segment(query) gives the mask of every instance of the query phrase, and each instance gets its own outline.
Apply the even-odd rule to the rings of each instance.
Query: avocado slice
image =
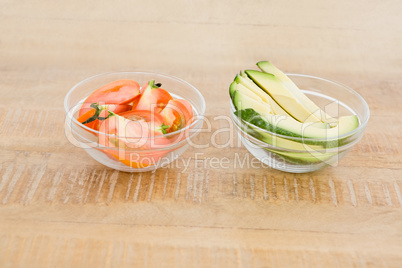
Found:
[[[336,152],[325,152],[326,148],[322,145],[308,144],[299,141],[295,141],[280,137],[274,134],[271,134],[263,130],[269,128],[268,123],[264,120],[257,116],[250,120],[249,121],[254,125],[259,126],[254,128],[251,124],[247,127],[243,128],[243,131],[256,138],[266,143],[285,150],[276,150],[275,148],[263,147],[263,149],[269,151],[278,155],[288,161],[292,163],[299,164],[301,163],[306,164],[311,164],[326,161],[336,154]]]
[[[268,133],[259,128],[250,126],[242,130],[250,135],[266,143],[285,150],[277,150],[273,148],[263,147],[263,149],[272,152],[290,162],[298,164],[303,163],[316,163],[325,161],[329,159],[337,153],[335,152],[325,152],[326,148],[321,145],[308,144],[301,142],[297,141],[293,141],[288,139],[277,136],[278,135]]]
[[[229,92],[230,98],[232,98],[233,94],[236,90],[237,88],[237,84],[236,82],[232,82],[229,87]]]
[[[269,73],[275,75],[280,81],[285,82],[292,82],[288,76],[286,75],[270,62],[268,61],[261,61],[256,64],[262,72]]]
[[[313,114],[323,122],[332,124],[330,126],[336,126],[337,120],[326,113],[322,110],[302,92],[294,82],[285,74],[270,62],[268,61],[261,61],[256,64],[263,72],[272,74],[280,80],[283,84],[295,97],[301,104],[305,106],[308,111]]]
[[[288,115],[288,113],[284,110],[271,98],[269,94],[268,94],[264,91],[242,72],[240,74],[235,77],[235,82],[239,84],[241,84],[260,97],[262,100],[270,105],[274,113],[274,114],[283,115]]]
[[[312,164],[326,162],[329,164],[329,162],[333,162],[334,159],[331,159],[332,157],[337,155],[338,154],[333,152],[331,153],[323,153],[325,154],[311,152],[313,153],[305,152],[307,153],[289,152],[282,152],[284,151],[279,152],[272,150],[267,150],[280,156],[286,160],[292,163],[297,164]]]
[[[329,129],[320,128],[316,127],[322,124],[312,123],[301,123],[290,117],[281,116],[269,114],[260,114],[253,109],[247,108],[247,109],[235,111],[235,115],[242,119],[263,129],[282,135],[288,136],[291,141],[292,137],[297,138],[306,138],[307,140],[303,140],[303,143],[310,144],[320,145],[326,148],[339,146],[339,137],[351,132],[359,126],[359,121],[357,115],[345,116],[339,117],[339,122],[337,126]],[[265,133],[261,131],[261,135],[267,134],[272,135],[268,133]],[[265,136],[265,139],[269,139],[273,137]],[[309,139],[318,139],[316,140],[308,140]],[[293,140],[299,142],[301,140]]]
[[[293,163],[299,164],[303,163],[304,164],[306,163],[311,164],[323,162],[329,160],[329,159],[337,154],[336,152],[321,153],[319,152],[290,152],[267,149],[267,151],[269,151],[278,155],[282,157],[286,160]]]
[[[234,105],[237,110],[241,110],[249,108],[251,108],[256,112],[259,114],[265,115],[272,114],[272,111],[270,105],[266,103],[256,100],[241,92],[237,90],[233,92],[232,99]]]
[[[320,122],[321,120],[313,114],[295,97],[293,93],[288,90],[275,75],[253,70],[246,70],[245,73],[260,87],[266,92],[291,116],[297,120],[301,122]]]
[[[237,84],[234,80],[231,85],[229,91],[233,90],[233,92],[234,94],[234,91],[238,91],[247,96],[259,102],[266,103],[266,105],[270,106],[270,104],[263,101],[265,100],[262,99],[256,94],[252,91],[247,88],[241,84]],[[233,94],[231,95],[233,96]]]
[[[271,145],[276,147],[281,148],[288,150],[294,150],[302,152],[306,152],[317,151],[325,150],[326,148],[321,145],[308,144],[280,137],[276,135],[272,135],[257,128],[252,128],[252,130],[250,131],[244,130],[247,132],[251,135],[264,142]]]

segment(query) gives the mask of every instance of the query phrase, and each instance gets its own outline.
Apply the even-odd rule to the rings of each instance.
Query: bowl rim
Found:
[[[119,136],[108,134],[92,129],[82,124],[73,116],[73,112],[76,109],[70,110],[69,108],[68,101],[71,95],[76,88],[84,84],[89,81],[103,76],[109,75],[120,74],[118,75],[125,74],[150,75],[154,74],[171,80],[175,80],[187,86],[193,90],[198,96],[201,101],[201,110],[199,113],[196,109],[197,114],[194,116],[194,120],[190,125],[186,126],[178,131],[172,132],[167,134],[155,135],[151,137],[152,139],[164,137],[169,137],[180,134],[185,131],[191,129],[202,121],[205,113],[206,108],[206,104],[205,99],[199,90],[194,86],[188,82],[180,78],[170,75],[162,73],[157,72],[145,71],[115,71],[111,72],[106,72],[91,76],[83,80],[76,84],[69,90],[64,99],[64,108],[68,118],[70,120],[78,126],[96,135],[102,134],[106,136],[121,137]],[[142,137],[136,136],[124,136],[124,138],[140,138]],[[79,105],[81,103],[77,103],[75,106]],[[70,129],[72,127],[69,125]]]
[[[350,92],[356,96],[360,100],[363,105],[364,109],[367,113],[366,117],[362,122],[360,117],[358,117],[360,123],[357,128],[349,132],[339,136],[333,139],[323,138],[315,138],[295,137],[279,134],[263,129],[248,122],[247,122],[233,114],[236,110],[234,106],[232,101],[230,101],[231,107],[231,114],[232,120],[237,119],[243,124],[247,125],[247,127],[251,127],[259,130],[268,134],[298,142],[301,141],[312,141],[310,142],[319,141],[338,140],[347,137],[351,136],[365,129],[366,126],[370,117],[370,110],[368,105],[364,98],[358,93],[350,87],[342,83],[332,80],[320,77],[310,75],[291,73],[286,73],[286,75],[296,77],[310,78],[323,81],[332,84],[342,87]],[[244,132],[241,128],[240,131]]]

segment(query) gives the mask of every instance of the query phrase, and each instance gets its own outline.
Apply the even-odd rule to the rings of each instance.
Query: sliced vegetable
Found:
[[[79,117],[80,116],[87,112],[90,107],[91,103],[108,104],[128,104],[134,101],[136,97],[140,94],[140,88],[139,84],[135,81],[131,80],[119,80],[108,84],[98,89],[89,95],[87,99],[84,102],[79,113]]]
[[[148,83],[142,94],[138,103],[134,109],[132,110],[148,110],[153,111],[157,113],[160,113],[165,107],[168,103],[169,101],[173,99],[171,95],[164,89],[160,88],[161,84],[155,83],[155,79],[148,82]]]
[[[148,124],[143,120],[130,120],[122,116],[117,115],[109,111],[110,116],[102,123],[99,130],[102,134],[99,135],[99,143],[106,146],[110,146],[122,149],[131,148],[137,148],[145,145],[147,140],[150,133]],[[103,134],[108,134],[113,136],[107,136]]]
[[[120,116],[122,116],[128,119],[133,121],[137,121],[142,120],[148,123],[150,130],[152,131],[151,136],[160,135],[166,134],[166,129],[170,127],[166,125],[164,125],[164,121],[162,116],[160,114],[156,113],[146,110],[137,110],[133,111],[128,111],[120,114]]]
[[[90,128],[95,130],[96,129],[96,125],[98,122],[98,120],[91,120],[89,123],[88,121],[95,116],[96,112],[96,109],[92,108],[90,109],[88,109],[88,111],[82,114],[77,120],[79,122]]]
[[[184,127],[192,122],[193,116],[193,112],[191,106],[187,101],[179,99],[170,100],[165,108],[162,110],[161,115],[163,117],[163,121],[165,125],[170,127],[166,129],[166,132],[169,133],[176,131]]]
[[[263,90],[249,78],[248,77],[242,70],[235,78],[235,82],[240,85],[242,85],[250,91],[257,95],[266,103],[270,105],[274,114],[283,115],[288,115],[288,113],[272,99],[270,95]]]
[[[269,104],[263,102],[253,98],[247,95],[240,91],[236,90],[233,94],[232,96],[232,100],[234,105],[237,110],[241,110],[249,108],[251,108],[258,112],[258,113],[263,115],[267,114],[271,114],[273,113],[271,108]]]
[[[108,116],[110,114],[106,111],[109,110],[115,113],[120,113],[131,110],[131,106],[126,104],[122,104],[118,105],[112,104],[100,105],[96,103],[92,103],[87,111],[77,119],[79,122],[86,126],[95,130],[99,130],[99,118],[104,118]]]
[[[235,111],[236,115],[246,121],[261,128],[278,134],[288,136],[290,140],[293,137],[297,138],[318,139],[313,141],[307,140],[303,140],[304,143],[320,145],[327,148],[339,146],[339,137],[355,129],[359,125],[359,121],[356,115],[346,116],[339,117],[339,124],[335,127],[326,129],[317,127],[317,123],[300,123],[290,117],[266,114],[262,116],[253,109],[249,109]],[[319,125],[323,124],[320,121]]]
[[[323,122],[325,123],[329,123],[333,126],[336,126],[337,120],[326,113],[322,110],[302,92],[294,82],[285,74],[270,62],[268,61],[261,61],[256,64],[263,72],[272,74],[276,76],[283,84],[295,97],[298,100],[313,114]]]
[[[245,73],[259,86],[265,91],[291,116],[297,120],[301,122],[319,122],[320,120],[305,107],[280,81],[274,75],[253,70],[246,70]]]
[[[154,164],[169,151],[163,150],[146,151],[153,149],[159,149],[163,148],[172,142],[162,135],[162,129],[155,129],[155,124],[159,124],[162,120],[160,116],[154,116],[148,111],[132,111],[119,115],[113,113],[109,111],[110,115],[101,125],[99,131],[99,144],[113,149],[105,149],[105,152],[114,157],[123,163],[132,167],[145,167]],[[159,127],[163,128],[163,122]],[[156,133],[161,135],[155,136]],[[159,119],[152,120],[157,117]]]

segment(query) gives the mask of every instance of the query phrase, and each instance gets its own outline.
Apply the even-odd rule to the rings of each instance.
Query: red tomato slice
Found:
[[[163,119],[161,115],[157,113],[154,113],[148,110],[136,110],[132,111],[127,111],[120,114],[119,115],[131,120],[135,121],[136,120],[143,120],[147,122],[155,122],[155,123],[160,125],[163,123]]]
[[[140,94],[135,98],[134,99],[132,103],[132,110],[135,110],[142,95]]]
[[[143,91],[140,99],[138,103],[135,108],[132,109],[135,110],[150,110],[155,112],[158,113],[166,106],[169,101],[173,99],[171,95],[165,90],[161,88],[154,85],[154,81],[152,80],[153,81],[149,81],[147,86],[146,87]]]
[[[93,108],[90,109],[79,117],[77,120],[78,121],[81,123],[82,123],[86,121],[90,118],[95,115],[96,110]],[[95,124],[96,124],[98,120],[96,120],[85,124],[85,126],[89,127],[90,128],[95,129]]]
[[[129,111],[132,107],[131,105],[125,104],[116,105],[114,104],[107,104],[107,110],[111,111],[117,114],[119,114],[126,111]],[[86,112],[77,119],[81,124],[87,120],[95,114],[95,109],[91,107],[83,111]],[[99,130],[99,121],[97,118],[96,120],[86,124],[84,125],[95,130]],[[107,117],[109,113],[105,110],[104,110],[100,113],[99,117]]]
[[[169,140],[162,136],[154,137],[152,126],[154,122],[158,121],[163,122],[159,115],[154,117],[159,119],[149,122],[148,120],[154,118],[150,111],[133,111],[122,114],[122,116],[115,115],[110,117],[103,122],[100,127],[99,144],[105,146],[115,148],[113,149],[105,149],[103,150],[106,154],[114,157],[126,165],[137,168],[144,167],[154,164],[170,151],[161,150],[149,151],[141,151],[144,150],[148,150],[162,148],[169,144]]]
[[[187,101],[181,100],[175,99],[177,100],[171,100],[163,110],[162,109],[161,115],[164,121],[164,124],[170,126],[166,131],[169,133],[176,131],[184,127],[192,122],[193,118],[193,113],[191,105]]]
[[[137,122],[125,119],[122,117],[113,116],[105,120],[101,125],[99,137],[99,144],[107,147],[111,147],[113,149],[103,149],[105,154],[110,157],[118,160],[124,164],[134,168],[143,168],[153,164],[150,159],[143,159],[136,153],[133,154],[131,150],[136,147],[140,147],[145,144],[147,137],[147,130],[146,132],[147,126],[143,121],[137,121]],[[140,138],[127,138],[132,135]],[[116,135],[116,137],[104,135],[106,134]],[[134,122],[135,126],[130,122]],[[135,159],[135,162],[130,160]]]
[[[174,105],[178,105],[179,109],[181,109],[185,118],[186,122],[186,126],[192,123],[192,122],[194,118],[192,105],[187,101],[183,99],[178,99],[174,100]],[[181,108],[180,106],[181,103]]]
[[[150,129],[152,132],[152,136],[159,135],[163,135],[162,125],[164,121],[163,122],[163,118],[160,114],[152,112],[148,110],[136,110],[134,111],[129,111],[119,114],[122,116],[128,119],[133,120],[143,120],[147,123],[149,124]]]
[[[89,108],[92,103],[96,103],[103,104],[107,103],[112,104],[127,104],[133,101],[140,93],[140,85],[135,81],[126,79],[122,80],[115,81],[104,86],[100,88],[95,91],[87,98],[83,104],[79,113],[79,116],[83,115],[86,111],[85,109]]]
[[[102,123],[100,127],[99,132],[103,132],[99,136],[99,143],[103,145],[108,146],[112,145],[114,147],[123,149],[144,147],[147,148],[147,143],[149,134],[149,128],[147,123],[143,120],[129,120],[121,116],[111,116]],[[105,134],[115,135],[115,137],[103,135]]]

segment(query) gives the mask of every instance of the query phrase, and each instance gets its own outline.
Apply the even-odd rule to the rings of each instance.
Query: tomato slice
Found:
[[[154,122],[161,125],[163,123],[163,119],[161,115],[157,113],[154,113],[148,110],[135,110],[133,111],[127,111],[120,114],[119,115],[131,120],[135,121],[136,120],[143,120],[147,122]]]
[[[133,120],[143,120],[149,124],[150,130],[152,130],[152,136],[157,135],[163,135],[163,131],[166,127],[163,126],[164,121],[162,116],[160,114],[152,112],[148,110],[136,110],[134,111],[129,111],[119,114],[122,116],[128,119]]]
[[[83,114],[77,118],[77,122],[78,121],[81,123],[83,123],[93,116],[95,115],[96,110],[93,108],[91,108]],[[95,122],[98,121],[99,121],[100,120],[96,120],[85,124],[85,126],[86,126],[92,129],[95,129],[95,124],[99,122]]]
[[[113,112],[117,114],[119,114],[123,112],[128,111],[132,108],[132,106],[127,104],[122,104],[118,105],[112,104],[111,104],[104,105],[105,109],[101,112],[99,116],[102,117],[106,117],[110,114],[106,110],[106,109]],[[96,111],[94,108],[90,107],[91,108],[86,109],[82,115],[77,119],[80,123],[83,123],[93,116],[94,116]],[[85,124],[84,125],[95,130],[99,130],[99,120],[97,119],[93,121]]]
[[[169,101],[173,99],[171,95],[165,90],[161,88],[156,85],[154,80],[150,80],[152,81],[149,81],[146,87],[143,91],[139,101],[135,108],[132,109],[135,110],[149,110],[158,113],[163,110],[163,109],[167,104]]]
[[[113,104],[127,104],[134,101],[136,97],[140,94],[140,86],[136,81],[132,80],[125,79],[121,80],[115,81],[104,86],[98,89],[92,93],[88,97],[84,102],[79,113],[79,116],[83,115],[87,110],[85,110],[91,107],[89,106],[93,103],[106,104],[104,103]]]
[[[192,122],[193,118],[193,112],[191,104],[184,100],[180,99],[176,99],[168,102],[167,106],[161,111],[161,115],[164,121],[164,124],[170,126],[166,131],[169,133],[176,131],[188,125]]]
[[[193,110],[192,105],[187,101],[183,99],[176,99],[175,101],[174,99],[174,104],[177,105],[179,109],[181,109],[182,112],[184,116],[186,122],[186,126],[192,123],[194,119]]]
[[[99,131],[99,144],[107,147],[111,147],[111,149],[102,149],[106,154],[112,156],[126,165],[137,168],[144,167],[154,164],[170,151],[162,150],[149,151],[149,150],[162,148],[171,143],[169,140],[162,136],[154,137],[155,130],[152,128],[156,124],[163,123],[161,116],[152,114],[150,111],[131,111],[118,115],[113,115],[104,121],[101,125]]]
[[[146,143],[148,139],[149,133],[149,128],[147,123],[143,120],[137,120],[135,121],[127,119],[121,116],[112,116],[105,120],[101,125],[99,130],[102,134],[99,135],[99,143],[106,146],[111,146],[122,149],[143,147]],[[108,134],[113,136],[107,136],[103,134]]]
[[[140,94],[135,98],[134,99],[131,105],[132,105],[132,110],[135,110],[142,95]]]

